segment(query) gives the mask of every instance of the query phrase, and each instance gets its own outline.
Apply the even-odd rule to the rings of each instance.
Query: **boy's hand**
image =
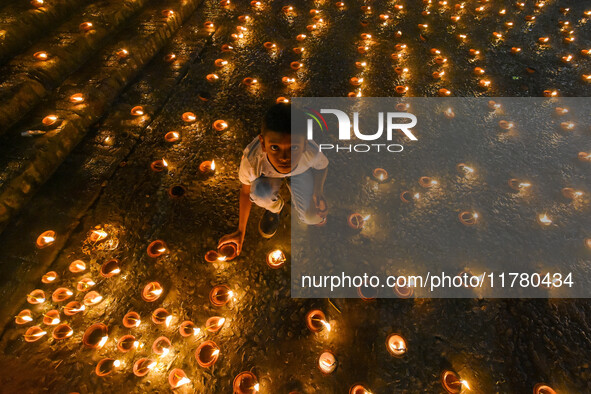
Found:
[[[318,216],[319,216],[324,219],[326,218],[328,211],[328,206],[325,199],[323,194],[319,193],[314,193],[313,196],[313,200]]]
[[[242,249],[242,245],[244,240],[244,233],[239,230],[235,232],[230,234],[224,235],[219,241],[218,245],[218,249],[219,249],[224,245],[229,243],[233,243],[237,245],[237,255],[240,255]]]

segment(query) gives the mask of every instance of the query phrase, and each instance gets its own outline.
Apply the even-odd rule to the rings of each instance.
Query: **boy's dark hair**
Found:
[[[264,135],[266,131],[272,131],[285,134],[296,135],[305,135],[306,130],[304,113],[299,110],[294,108],[295,118],[294,130],[292,130],[292,110],[291,103],[277,103],[270,107],[265,114],[262,125],[262,134]]]

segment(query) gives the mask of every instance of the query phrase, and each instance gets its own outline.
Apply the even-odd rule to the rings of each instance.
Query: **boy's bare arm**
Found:
[[[316,208],[318,215],[325,218],[327,214],[328,208],[326,201],[324,197],[324,185],[327,175],[328,166],[320,171],[315,169],[313,171],[314,180],[313,195],[313,202]]]
[[[235,232],[224,236],[219,240],[218,248],[227,243],[235,243],[237,246],[237,253],[240,254],[245,234],[252,203],[250,199],[250,185],[243,184],[240,190],[239,203],[239,219],[238,230]]]

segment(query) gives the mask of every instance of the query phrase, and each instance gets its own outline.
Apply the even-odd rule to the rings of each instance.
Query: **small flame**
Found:
[[[548,217],[546,213],[543,213],[545,214],[539,216],[539,221],[544,224],[551,224],[552,222],[552,220]]]
[[[164,357],[169,354],[170,350],[169,348],[163,348],[162,351],[161,357]]]
[[[146,368],[150,370],[154,368],[157,364],[156,362],[153,362],[149,364]]]
[[[215,169],[215,161],[212,160],[211,165],[210,167],[213,172]],[[256,80],[252,81],[256,83]]]
[[[253,387],[254,391],[257,392],[258,392],[260,388],[260,384],[258,383],[256,383]]]
[[[46,243],[50,243],[55,241],[55,238],[50,236],[44,236],[42,237],[44,242]]]
[[[521,182],[523,183],[519,183],[519,188],[527,188],[531,186],[531,183],[527,182]]]
[[[173,137],[178,138],[179,137],[179,133],[175,132],[172,133]]]
[[[193,329],[194,333],[193,335],[199,335],[201,333],[201,329],[197,327]]]
[[[51,323],[52,325],[56,325],[60,323],[60,319],[58,318],[54,318]]]
[[[470,390],[470,387],[467,381],[463,379],[459,381],[461,382],[460,383],[464,386],[469,390]]]
[[[121,272],[120,268],[116,268],[111,271],[110,270],[110,274],[116,274]]]
[[[33,318],[31,316],[25,315],[26,316],[21,316],[20,319],[24,321],[33,321]]]
[[[108,339],[108,336],[103,336],[98,344],[98,346],[99,348],[104,346],[106,343]]]
[[[321,322],[325,327],[328,332],[332,331],[331,330],[331,327],[330,323],[326,322],[325,320],[321,320]]]
[[[372,215],[368,215],[364,217],[363,216],[363,221],[367,221],[371,216]]]
[[[186,384],[191,382],[187,377],[183,377],[183,378],[179,380],[176,386],[177,387],[179,387]]]
[[[166,160],[164,159],[162,159],[162,164],[164,167],[168,167],[168,164]]]
[[[417,193],[413,195],[414,200],[415,199],[419,199],[420,197],[420,193]]]
[[[113,364],[114,367],[117,368],[121,365],[121,361],[119,360],[115,360]]]
[[[167,317],[165,321],[165,325],[168,327],[170,324],[172,320],[172,315],[171,315],[167,316]]]
[[[216,259],[219,261],[225,261],[227,258],[227,256],[220,256]]]
[[[139,341],[134,341],[133,347],[138,348],[139,346]]]
[[[141,323],[141,320],[139,319],[138,318],[135,324],[136,328],[137,326],[138,328]]]
[[[50,275],[52,276],[47,276],[45,277],[46,281],[54,281],[56,278],[56,276]]]
[[[166,251],[166,248],[161,248],[156,251],[163,253]]]
[[[215,349],[212,353],[212,357],[213,357],[217,356],[220,352],[220,350],[219,349]]]

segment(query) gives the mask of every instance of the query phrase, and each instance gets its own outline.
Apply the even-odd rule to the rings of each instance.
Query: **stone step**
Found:
[[[30,197],[53,173],[85,135],[89,128],[103,116],[125,87],[136,78],[145,65],[163,48],[185,20],[195,11],[201,0],[186,0],[182,5],[163,9],[174,9],[174,15],[166,17],[162,16],[162,5],[148,7],[139,18],[139,22],[127,31],[123,38],[104,48],[95,59],[65,81],[53,94],[46,104],[34,112],[29,121],[2,138],[0,145],[4,151],[0,158],[0,168],[4,169],[0,174],[0,232],[4,229],[11,217],[23,207]],[[57,114],[61,122],[42,128],[41,119],[49,113]],[[113,56],[115,49],[126,46],[129,53],[128,58],[122,59]],[[86,100],[81,103],[71,103],[68,98],[75,93],[82,93]],[[45,134],[25,139],[20,133],[40,129]]]
[[[86,62],[120,30],[130,22],[131,18],[138,14],[150,0],[135,0],[120,4],[102,3],[92,4],[84,8],[80,14],[75,16],[55,29],[54,33],[34,44],[30,49],[14,58],[0,69],[2,91],[0,93],[0,134],[7,130],[26,114],[65,79]],[[80,30],[80,23],[89,22],[93,24],[92,29],[86,32]],[[47,60],[37,60],[33,55],[40,52],[45,52],[48,56]],[[11,41],[9,37],[3,41]]]
[[[12,57],[32,45],[34,41],[47,34],[52,30],[52,28],[81,8],[89,3],[88,1],[80,0],[45,0],[41,3],[35,3],[24,0],[22,1],[9,0],[0,11],[0,66]],[[34,4],[43,4],[38,9]]]

